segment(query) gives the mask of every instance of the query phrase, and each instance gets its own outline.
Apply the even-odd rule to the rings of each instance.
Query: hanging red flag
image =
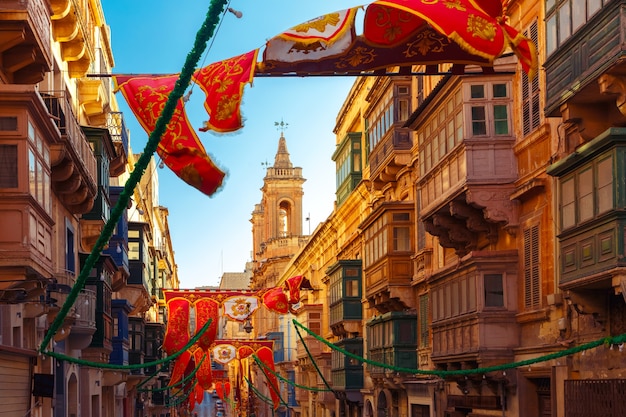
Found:
[[[183,298],[175,298],[173,299],[167,300],[168,316],[168,322],[164,339],[162,346],[163,350],[169,355],[179,352],[190,340],[189,325],[189,319],[190,305],[188,300]]]
[[[187,370],[187,368],[192,358],[192,354],[188,351],[183,352],[180,356],[176,358],[170,379],[169,386],[173,386],[177,384],[183,377]]]
[[[225,175],[211,160],[188,120],[181,101],[179,101],[165,132],[160,140],[157,151],[163,162],[178,176],[190,185],[210,196],[220,187]],[[157,121],[178,78],[177,74],[164,76],[126,76],[118,75],[113,77],[117,90],[121,91],[131,109],[144,129],[149,135],[154,130]]]
[[[247,53],[211,64],[198,70],[193,74],[192,78],[206,94],[205,108],[210,118],[200,130],[205,131],[212,130],[218,132],[230,132],[235,131],[243,127],[240,109],[245,84],[252,82],[258,53],[258,49]]]
[[[207,322],[208,320],[212,320],[211,323],[206,331],[200,338],[197,343],[203,350],[208,350],[216,337],[218,328],[219,310],[219,303],[213,299],[207,298],[202,298],[194,303],[196,318],[196,327],[195,332],[198,333]]]
[[[194,359],[197,367],[201,363],[200,368],[196,371],[197,385],[199,386],[204,390],[209,390],[213,384],[212,377],[211,362],[210,358],[209,353],[205,353],[202,349],[199,348],[194,351]]]
[[[272,399],[275,411],[279,407],[280,403],[279,386],[278,388],[277,377],[270,371],[275,371],[273,355],[273,351],[269,348],[264,346],[258,349],[256,353],[257,357],[263,362],[264,366],[261,367],[263,372],[267,379],[269,387],[270,394]],[[264,368],[267,367],[268,369]]]
[[[280,314],[286,314],[289,310],[289,303],[286,295],[281,287],[273,287],[265,292],[262,297],[264,305],[270,310],[276,312]]]
[[[453,41],[466,51],[491,61],[500,56],[508,45],[516,54],[522,57],[522,67],[532,76],[537,67],[537,57],[528,45],[532,43],[506,24],[506,15],[501,2],[484,0],[458,0],[451,2],[412,0],[380,0],[371,4],[378,9],[380,6],[394,8],[414,15],[423,20],[438,32]],[[369,39],[370,35],[378,39],[381,29],[376,15],[366,13],[364,24],[364,36]],[[393,30],[392,26],[398,22],[390,21],[386,30]],[[424,43],[424,47],[432,48],[428,44]]]
[[[221,381],[215,384],[215,389],[216,393],[221,400],[224,400],[224,382]]]

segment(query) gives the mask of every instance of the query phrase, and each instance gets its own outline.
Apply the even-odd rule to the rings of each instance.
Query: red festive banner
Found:
[[[189,122],[180,100],[156,150],[163,162],[178,176],[190,185],[210,196],[220,187],[225,175],[213,162],[209,157]],[[149,135],[153,131],[171,92],[174,88],[179,75],[157,76],[126,76],[118,75],[113,77],[117,89],[121,91],[131,109],[144,129]]]
[[[168,321],[165,335],[162,347],[165,352],[169,355],[179,352],[190,340],[189,325],[189,318],[190,306],[189,301],[183,298],[175,298],[166,301],[168,310]]]
[[[348,50],[354,41],[355,35],[354,22],[358,7],[324,15],[293,27],[269,40],[266,44],[264,52],[264,61],[288,63],[307,61],[316,61],[338,56]]]
[[[196,349],[194,353],[194,358],[196,365],[202,363],[199,368],[196,372],[196,377],[198,382],[198,386],[205,390],[209,390],[213,384],[212,377],[211,361],[209,353],[205,353],[202,349]]]
[[[280,314],[285,314],[289,312],[289,303],[287,297],[282,288],[278,287],[275,287],[268,290],[264,293],[262,297],[263,303],[269,310],[276,312]]]
[[[192,358],[192,354],[187,350],[175,359],[174,367],[171,374],[169,385],[173,386],[182,380],[183,376],[187,373],[188,367],[190,363]]]
[[[506,25],[507,18],[500,2],[485,0],[457,0],[453,2],[412,0],[381,0],[373,3],[373,10],[383,10],[378,6],[386,6],[412,14],[423,20],[437,31],[456,43],[463,49],[471,54],[482,57],[491,62],[501,55],[509,45],[517,55],[522,57],[521,62],[524,69],[532,76],[537,67],[537,55],[532,53],[535,49],[528,46],[533,44],[510,26]],[[371,32],[374,39],[380,39],[380,27],[377,13],[370,13],[369,6],[364,25],[364,35],[368,40]],[[397,30],[397,19],[388,22],[387,30]]]
[[[213,130],[219,132],[230,132],[235,131],[243,127],[240,109],[245,84],[252,82],[258,53],[258,49],[248,53],[214,63],[195,72],[192,78],[206,94],[205,108],[210,117],[201,131]]]
[[[275,371],[273,356],[273,350],[267,347],[262,347],[256,351],[256,355],[263,363],[268,369],[261,367],[263,372],[267,379],[269,387],[270,394],[274,405],[274,411],[278,408],[280,404],[280,400],[279,389],[276,376],[268,370]]]
[[[219,312],[219,303],[212,299],[208,298],[202,298],[195,302],[194,305],[196,316],[196,324],[195,333],[199,332],[209,320],[213,320],[206,331],[200,338],[197,343],[203,350],[207,350],[211,345],[215,339],[218,330]]]
[[[300,301],[300,289],[313,289],[309,280],[305,277],[300,275],[289,278],[285,282],[286,289],[289,293],[289,302],[291,305],[296,304]]]

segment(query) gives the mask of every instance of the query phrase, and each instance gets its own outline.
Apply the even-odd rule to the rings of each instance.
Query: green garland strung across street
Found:
[[[191,393],[195,391],[195,387],[197,383],[197,380],[194,380],[194,381],[191,385],[188,391],[184,393],[183,394],[179,399],[177,399],[173,402],[169,402],[168,406],[171,407],[175,407],[185,402],[189,397]],[[178,391],[170,396],[170,399],[173,398],[179,394],[184,388],[184,387]]]
[[[333,390],[326,380],[313,357],[304,340],[302,336],[298,327],[294,326],[297,333],[306,351],[314,366],[320,377],[326,386],[330,391],[332,391],[336,398],[339,398],[337,393]]]
[[[135,388],[139,391],[140,391],[140,388],[161,372],[165,370],[165,368],[169,365],[163,364],[163,366],[162,366],[149,376],[138,384]]]
[[[483,374],[495,371],[503,371],[510,369],[527,366],[571,355],[601,346],[621,345],[626,343],[626,333],[616,336],[603,338],[571,348],[561,351],[522,361],[494,366],[481,368],[446,371],[434,370],[424,370],[398,367],[370,360],[349,352],[342,348],[328,341],[304,326],[295,319],[292,319],[294,325],[303,329],[310,335],[331,348],[342,353],[347,356],[367,364],[399,372],[412,374],[431,375],[438,376],[442,378],[458,375],[462,375]]]
[[[268,381],[268,387],[276,393],[279,399],[280,403],[285,404],[285,402],[282,398],[280,394],[280,391],[276,389],[269,379],[267,375],[264,372],[264,375]],[[254,359],[258,366],[263,367],[262,362],[256,355],[252,355]]]
[[[265,396],[255,387],[254,386],[250,380],[248,380],[244,375],[244,379],[255,394],[258,398],[266,404],[274,406],[273,405],[273,401],[269,398]],[[281,405],[284,405],[288,407],[288,404],[284,403]]]
[[[84,265],[64,304],[50,326],[39,348],[39,352],[46,353],[47,347],[54,335],[62,325],[66,316],[76,300],[80,292],[84,287],[88,276],[99,258],[101,252],[107,244],[134,191],[158,146],[160,139],[172,117],[178,102],[181,98],[189,84],[195,68],[206,48],[208,41],[213,35],[228,0],[212,0],[204,22],[196,35],[194,46],[188,54],[184,65],[173,90],[168,97],[161,114],[156,122],[154,130],[149,136],[148,141],[143,152],[126,182],[117,202],[111,214]]]
[[[316,387],[312,387],[300,385],[284,377],[274,370],[270,368],[256,357],[256,355],[253,355],[255,360],[265,369],[272,374],[282,381],[290,385],[295,387],[310,391],[319,392],[332,392],[332,389],[321,389]],[[310,356],[311,360],[315,363],[314,358]]]
[[[48,351],[44,352],[45,355],[53,357],[57,359],[81,365],[95,368],[121,370],[126,370],[141,369],[153,366],[157,366],[175,359],[196,343],[199,338],[207,331],[212,321],[210,318],[205,325],[190,340],[181,350],[167,357],[151,362],[136,364],[122,365],[89,361],[77,358],[52,351]]]
[[[179,386],[183,386],[187,382],[196,375],[197,372],[204,361],[207,355],[205,354],[199,364],[195,367],[193,371],[179,381],[173,385],[158,388],[140,389],[138,384],[136,388],[138,392],[162,392]],[[142,381],[142,385],[148,382],[147,381]],[[149,379],[153,377],[151,376]]]

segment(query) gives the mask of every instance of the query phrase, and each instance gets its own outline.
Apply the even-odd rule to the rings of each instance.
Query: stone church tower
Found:
[[[287,147],[287,143],[282,131],[273,166],[268,167],[264,180],[261,203],[256,205],[251,217],[253,240],[254,276],[252,285],[257,288],[274,286],[278,277],[284,266],[289,260],[306,242],[307,237],[302,235],[303,220],[302,211],[303,184],[306,180],[302,176],[302,168],[293,166]]]

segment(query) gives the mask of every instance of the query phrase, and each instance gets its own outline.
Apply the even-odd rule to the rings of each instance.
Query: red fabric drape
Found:
[[[189,317],[190,305],[188,300],[181,298],[176,298],[167,301],[168,315],[168,321],[165,335],[162,347],[165,352],[170,355],[180,351],[190,340],[189,324]]]
[[[247,53],[211,64],[196,71],[193,75],[193,79],[206,94],[205,108],[210,118],[200,130],[204,131],[211,130],[219,132],[231,132],[240,129],[243,125],[240,112],[240,108],[245,84],[252,82],[258,53],[257,49]]]
[[[196,377],[198,382],[198,386],[205,390],[209,390],[213,384],[212,377],[211,360],[209,354],[199,348],[194,353],[194,357],[196,365],[203,361],[196,373]]]
[[[173,386],[183,379],[182,378],[185,374],[190,363],[192,358],[192,353],[188,351],[183,352],[180,356],[176,358],[173,369],[171,375],[169,385]]]
[[[286,314],[289,310],[289,303],[285,294],[281,287],[275,287],[268,290],[264,293],[262,298],[265,306],[270,310],[276,312],[280,314]]]
[[[202,298],[197,301],[194,304],[196,316],[196,327],[195,332],[198,333],[207,322],[208,320],[212,320],[211,323],[206,331],[200,338],[197,343],[203,350],[208,350],[215,339],[217,334],[219,317],[219,303],[212,299],[206,298]]]
[[[220,187],[225,175],[213,162],[209,157],[189,122],[180,100],[165,132],[160,140],[157,151],[163,162],[178,176],[190,185],[210,196]],[[131,109],[144,129],[149,135],[154,130],[157,121],[171,92],[174,87],[179,75],[155,76],[125,76],[119,75],[113,77],[117,89],[121,91]]]
[[[279,407],[280,403],[279,389],[276,376],[272,373],[263,367],[262,366],[262,370],[266,377],[268,382],[270,394],[273,402],[273,405],[275,410]],[[257,350],[256,354],[258,358],[262,361],[265,366],[273,371],[275,370],[273,356],[273,351],[267,347],[262,347]]]

